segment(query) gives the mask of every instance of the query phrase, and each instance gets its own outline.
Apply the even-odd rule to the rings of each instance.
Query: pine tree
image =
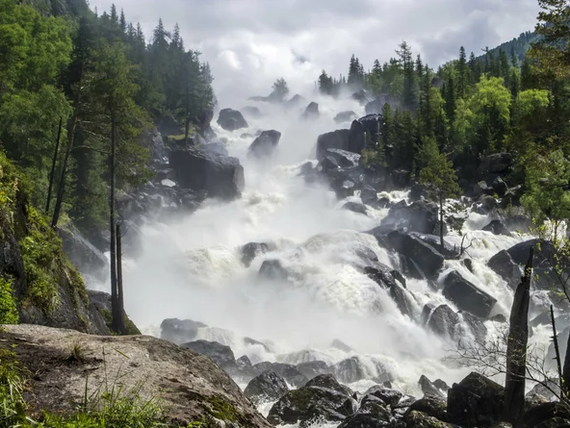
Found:
[[[458,72],[458,97],[463,98],[465,97],[468,80],[468,70],[466,58],[466,54],[465,50],[462,45],[460,48],[459,60],[457,68]]]
[[[119,24],[121,29],[122,33],[125,34],[127,29],[127,25],[125,15],[123,9],[121,9]]]

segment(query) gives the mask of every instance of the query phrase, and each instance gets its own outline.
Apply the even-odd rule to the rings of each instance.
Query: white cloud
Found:
[[[172,0],[167,3],[157,0],[115,0],[116,7],[124,9],[128,20],[141,23],[148,38],[160,16],[169,29],[178,21],[187,48],[201,50],[203,60],[209,61],[215,78],[214,87],[222,105],[239,107],[249,95],[267,95],[275,78],[284,76],[293,92],[306,92],[311,89],[321,70],[325,69],[332,74],[346,73],[351,54],[356,54],[368,69],[376,57],[382,62],[390,58],[401,41],[406,40],[432,67],[456,57],[460,46],[479,55],[485,46],[493,47],[534,28],[538,7],[537,0],[278,0]],[[92,0],[91,5],[101,11],[110,9],[112,0]]]

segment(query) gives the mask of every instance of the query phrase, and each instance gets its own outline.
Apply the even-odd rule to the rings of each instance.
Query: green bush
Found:
[[[11,280],[7,280],[1,277],[0,278],[0,324],[18,324],[19,320],[19,316],[15,299],[13,293]]]

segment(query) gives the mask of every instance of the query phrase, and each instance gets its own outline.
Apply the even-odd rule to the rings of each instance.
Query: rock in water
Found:
[[[344,204],[342,208],[346,210],[352,211],[352,212],[360,214],[367,215],[367,209],[365,205],[360,203],[354,202],[348,202]]]
[[[404,419],[405,427],[408,428],[452,428],[452,425],[443,422],[438,419],[428,415],[426,413],[418,411],[411,411],[405,415]]]
[[[260,374],[266,371],[272,371],[282,377],[290,384],[297,387],[301,387],[306,384],[308,380],[306,376],[301,373],[296,366],[289,364],[281,363],[277,363],[264,362],[254,365],[253,367],[256,372]]]
[[[222,128],[228,131],[234,131],[238,129],[245,128],[249,126],[247,122],[244,118],[241,112],[228,108],[220,110],[219,115],[217,122]]]
[[[302,114],[301,119],[306,120],[315,120],[319,118],[320,116],[319,110],[319,106],[316,102],[311,102],[307,107],[304,113]]]
[[[242,109],[242,114],[243,112],[246,116],[255,118],[259,118],[263,116],[259,108],[255,106],[247,106],[243,108]]]
[[[381,129],[382,120],[382,116],[378,114],[370,114],[357,120],[353,121],[350,130],[348,145],[346,150],[356,153],[361,154],[363,149],[366,147],[366,142],[365,138],[368,133],[374,142],[379,135],[379,129]]]
[[[444,262],[444,256],[437,250],[414,235],[395,230],[387,235],[387,240],[391,248],[395,250],[405,258],[408,264],[413,265],[416,269],[409,274],[419,279],[423,279],[424,274],[428,279],[436,279],[439,272],[443,266]],[[382,242],[378,242],[382,245]]]
[[[248,156],[253,156],[257,158],[267,158],[273,155],[279,143],[281,136],[281,132],[274,130],[270,130],[266,131],[263,131],[260,136],[257,137],[250,146]]]
[[[230,347],[216,342],[201,340],[181,344],[180,347],[190,349],[200,354],[208,357],[216,363],[228,373],[235,373],[237,368],[234,354]]]
[[[516,289],[520,281],[522,272],[518,264],[516,264],[509,253],[505,250],[502,250],[492,257],[487,264],[492,270],[504,279],[511,288]]]
[[[444,281],[443,295],[448,299],[455,303],[459,309],[464,310],[472,314],[481,318],[486,319],[491,311],[497,300],[466,279],[456,271],[451,271]]]
[[[348,146],[350,131],[345,129],[341,130],[338,130],[319,135],[317,141],[316,156],[319,161],[323,159],[326,153],[327,149],[334,149],[347,150]]]
[[[260,403],[266,401],[273,401],[277,400],[287,393],[289,390],[285,381],[282,377],[271,371],[267,371],[252,379],[244,390],[244,395],[255,403]]]
[[[445,421],[448,419],[447,410],[447,404],[444,398],[440,396],[424,396],[422,399],[418,400],[411,405],[408,412],[417,411],[424,413],[441,421]]]
[[[481,230],[486,231],[492,232],[495,235],[500,235],[511,236],[511,234],[504,224],[501,221],[497,220],[493,220]]]
[[[245,185],[243,168],[237,158],[224,156],[220,154],[212,152],[207,152],[194,148],[190,148],[186,150],[178,150],[172,151],[169,155],[169,161],[170,165],[175,172],[177,180],[181,187],[199,191],[206,191],[209,197],[219,198],[225,200],[232,200],[240,197]]]
[[[347,400],[351,399],[352,391],[346,387],[340,385],[332,375],[321,375],[313,379],[300,389],[294,390],[289,392],[280,399],[270,410],[267,419],[274,425],[304,423],[308,422],[314,419],[321,418],[328,421],[341,421],[352,413],[344,405]]]
[[[347,122],[351,122],[353,120],[357,118],[357,114],[353,111],[344,111],[337,114],[334,119],[335,123],[339,124]]]
[[[448,396],[447,409],[449,422],[458,425],[468,427],[490,427],[496,422],[500,421],[503,411],[504,393],[504,388],[500,385],[492,381],[477,373],[472,372],[458,384],[456,382],[449,391]]]
[[[251,242],[245,245],[241,249],[241,260],[245,267],[249,267],[254,259],[258,256],[264,254],[269,251],[269,246],[264,243]]]
[[[458,315],[447,305],[439,305],[430,315],[427,324],[430,329],[437,334],[443,337],[448,337],[454,340],[457,338],[457,329],[460,320]]]
[[[190,320],[180,320],[175,318],[173,319],[165,319],[161,324],[161,339],[167,340],[177,344],[189,342],[195,339],[199,328],[207,327],[207,325],[203,323]]]

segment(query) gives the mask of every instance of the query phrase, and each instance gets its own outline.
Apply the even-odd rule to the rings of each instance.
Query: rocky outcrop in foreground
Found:
[[[73,414],[84,398],[86,385],[89,398],[98,391],[105,392],[105,383],[109,384],[108,388],[123,386],[123,393],[141,388],[141,395],[148,398],[155,397],[160,400],[168,422],[182,427],[210,416],[236,427],[266,427],[270,426],[243,395],[239,388],[223,370],[206,357],[163,340],[145,336],[104,337],[83,334],[75,331],[30,325],[5,326],[0,336],[0,349],[8,349],[15,352],[20,363],[31,373],[38,374],[31,378],[26,398],[29,404],[31,413],[36,417],[45,408],[52,413]]]

